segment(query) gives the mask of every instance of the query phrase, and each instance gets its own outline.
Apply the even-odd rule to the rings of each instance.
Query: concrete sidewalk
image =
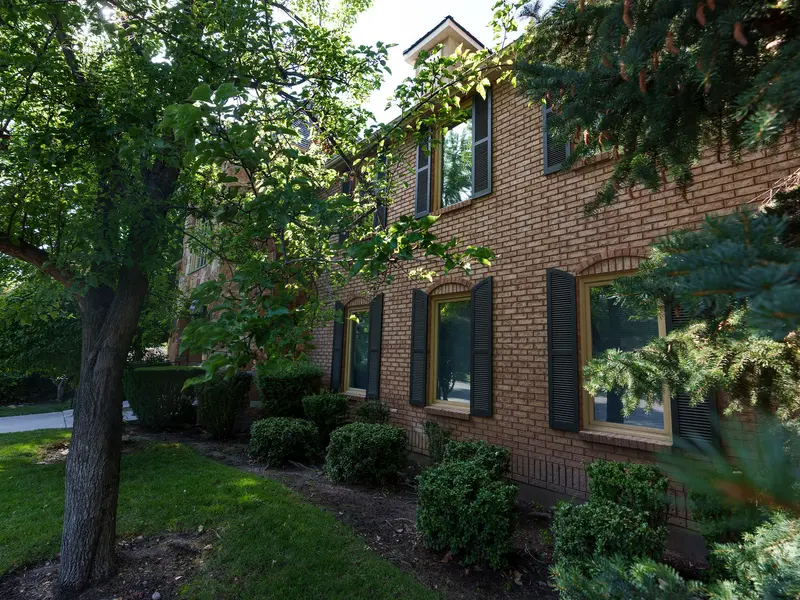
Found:
[[[69,409],[62,412],[57,412],[6,417],[0,418],[0,434],[5,433],[28,431],[43,429],[51,429],[72,428],[73,422],[73,410]],[[136,417],[131,410],[127,401],[123,402],[123,421],[135,421]]]

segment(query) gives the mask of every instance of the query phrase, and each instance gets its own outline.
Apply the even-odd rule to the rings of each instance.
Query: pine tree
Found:
[[[523,12],[533,20],[528,33],[529,41],[517,64],[517,81],[534,102],[546,99],[556,113],[547,125],[558,140],[573,140],[572,162],[580,160],[604,148],[614,147],[619,154],[613,175],[587,209],[589,213],[613,202],[618,191],[637,183],[655,191],[669,178],[685,187],[691,180],[691,165],[706,147],[714,148],[720,157],[727,152],[736,158],[741,151],[773,145],[800,117],[800,3],[789,0],[766,2],[758,0],[560,0],[541,18],[538,3],[528,5]]]
[[[796,127],[800,111],[800,2],[642,0],[560,1],[542,17],[537,3],[523,9],[533,22],[527,33],[529,40],[516,68],[519,83],[533,101],[546,101],[554,110],[548,125],[556,139],[573,141],[570,164],[612,147],[617,156],[613,174],[586,208],[588,216],[613,202],[620,191],[638,184],[655,191],[671,179],[684,188],[691,184],[692,167],[707,147],[736,160],[743,151],[774,146]],[[729,393],[731,411],[748,404],[771,408],[787,421],[800,417],[800,306],[800,175],[799,171],[773,187],[749,207],[728,216],[707,219],[697,231],[677,231],[654,244],[651,255],[634,277],[622,278],[614,284],[618,301],[649,317],[665,306],[686,325],[634,352],[609,351],[591,362],[585,371],[587,389],[624,389],[623,403],[631,411],[643,397],[650,403],[659,400],[665,384],[675,393],[688,392],[696,403],[718,390]]]

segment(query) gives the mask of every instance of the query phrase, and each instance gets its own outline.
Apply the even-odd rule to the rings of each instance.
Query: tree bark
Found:
[[[65,598],[86,588],[90,583],[102,580],[113,574],[115,566],[115,539],[121,451],[122,417],[122,377],[128,350],[135,332],[148,284],[146,276],[139,270],[123,269],[116,292],[104,287],[92,290],[79,300],[83,324],[82,353],[80,380],[74,403],[74,424],[66,471],[65,507],[58,588],[60,597]]]

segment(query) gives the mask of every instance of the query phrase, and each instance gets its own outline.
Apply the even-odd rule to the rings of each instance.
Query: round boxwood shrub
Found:
[[[575,505],[565,502],[557,503],[552,529],[554,536],[554,560],[561,564],[587,563],[598,556],[613,556],[617,555],[628,558],[648,557],[659,559],[664,551],[667,534],[666,524],[655,526],[648,521],[648,514],[608,500],[592,499],[585,504]]]
[[[510,453],[507,448],[490,444],[482,440],[451,441],[445,444],[443,462],[467,461],[476,463],[486,470],[493,479],[500,479],[507,475],[510,469]]]
[[[645,512],[649,522],[656,526],[665,525],[667,520],[667,492],[669,481],[656,466],[632,463],[601,460],[596,460],[586,467],[591,500],[603,500],[618,503],[633,510]]]
[[[258,420],[252,424],[249,452],[250,457],[269,466],[280,466],[291,460],[302,462],[316,459],[318,455],[318,431],[314,424],[306,420],[280,417]]]
[[[417,529],[422,535],[426,547],[438,551],[448,551],[462,559],[465,564],[484,562],[496,570],[507,565],[507,556],[512,547],[512,538],[515,521],[514,507],[517,494],[517,486],[494,477],[491,472],[477,462],[450,460],[426,470],[419,476],[419,507],[417,513]]]
[[[319,431],[320,441],[323,448],[327,447],[332,431],[343,424],[347,416],[348,408],[348,400],[343,394],[322,393],[304,397],[302,403],[305,417],[316,425]]]
[[[355,412],[356,420],[360,422],[378,424],[384,424],[389,422],[390,413],[387,405],[382,401],[378,399],[368,399],[359,403]]]
[[[262,363],[256,366],[257,382],[262,402],[264,414],[270,417],[286,417],[303,418],[302,398],[316,392],[319,388],[323,372],[319,367],[307,361],[296,362]]]
[[[232,377],[228,378],[217,376],[214,380],[196,385],[198,422],[203,429],[217,439],[223,439],[231,437],[234,433],[236,417],[240,409],[246,407],[247,399],[251,384],[251,377],[249,373],[239,372]]]
[[[325,466],[325,472],[331,480],[339,482],[358,482],[380,484],[388,482],[395,478],[397,473],[407,465],[408,455],[407,435],[403,429],[389,425],[356,422],[336,429],[331,435]]]
[[[126,369],[123,375],[123,386],[125,395],[141,426],[156,430],[195,423],[196,411],[194,405],[195,393],[192,387],[183,392],[183,386],[186,380],[203,374],[204,370],[197,367],[167,367],[163,366]]]

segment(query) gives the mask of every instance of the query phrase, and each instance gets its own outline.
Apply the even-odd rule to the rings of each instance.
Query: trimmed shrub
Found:
[[[249,451],[250,457],[269,466],[280,466],[291,460],[302,462],[310,460],[315,460],[318,456],[318,431],[314,424],[306,420],[281,417],[263,419],[255,422],[251,425],[251,437]]]
[[[700,532],[704,538],[708,547],[715,543],[735,542],[741,539],[743,533],[752,531],[767,520],[767,516],[764,510],[754,503],[732,503],[721,494],[696,492],[692,491],[688,494],[692,504],[691,513],[692,519],[700,525]]]
[[[656,466],[601,460],[597,460],[586,466],[586,474],[589,479],[590,501],[606,501],[618,503],[633,510],[646,513],[648,521],[656,527],[667,523],[667,492],[669,481]]]
[[[551,569],[554,585],[559,591],[561,600],[699,600],[706,597],[700,584],[692,581],[686,581],[670,566],[647,559],[633,562],[621,557],[610,558],[600,557],[589,565],[557,566]]]
[[[477,461],[459,461],[447,460],[425,471],[419,476],[419,507],[417,513],[417,529],[422,535],[426,547],[438,551],[448,551],[462,559],[466,565],[484,562],[496,570],[507,565],[507,555],[512,546],[511,540],[515,521],[514,505],[517,494],[517,486],[497,479]]]
[[[263,405],[264,414],[270,417],[286,417],[303,418],[302,398],[314,394],[319,388],[323,372],[319,367],[307,361],[296,362],[262,363],[256,366],[257,382]]]
[[[403,429],[386,424],[352,423],[336,429],[331,435],[325,466],[325,472],[331,480],[341,482],[382,484],[390,481],[396,477],[397,472],[406,467],[408,458],[407,436]]]
[[[359,403],[355,412],[356,420],[363,423],[384,424],[389,422],[390,414],[388,406],[382,401],[378,399],[368,399]]]
[[[577,563],[586,564],[596,557],[619,555],[626,558],[650,557],[657,559],[663,554],[667,535],[666,524],[654,525],[649,522],[647,514],[607,500],[593,499],[584,504],[576,505],[566,502],[559,502],[556,507],[552,530],[555,539],[553,557],[560,567]]]
[[[443,462],[468,461],[473,462],[484,468],[493,479],[500,479],[507,475],[510,469],[510,451],[504,447],[493,445],[481,440],[469,440],[465,441],[449,441],[445,446]]]
[[[427,421],[423,423],[423,428],[427,441],[429,456],[432,465],[436,465],[442,461],[444,457],[445,448],[451,437],[452,431],[441,427],[438,423]]]
[[[195,391],[189,388],[185,393],[182,389],[186,379],[204,374],[204,369],[196,367],[145,367],[126,369],[123,376],[123,386],[126,397],[141,426],[155,430],[195,423],[196,413],[194,405]]]
[[[0,405],[37,402],[51,400],[57,398],[57,387],[52,380],[35,373],[31,374],[8,372],[2,372],[0,376]]]
[[[251,377],[249,373],[239,372],[230,378],[218,377],[211,381],[196,386],[196,392],[198,401],[197,408],[198,424],[216,439],[223,439],[231,437],[234,433],[236,417],[240,409],[244,408],[251,384]]]
[[[348,400],[343,394],[323,393],[302,398],[302,402],[305,418],[315,424],[318,429],[322,448],[326,448],[330,439],[330,435],[332,431],[343,424],[346,418],[348,410]]]

